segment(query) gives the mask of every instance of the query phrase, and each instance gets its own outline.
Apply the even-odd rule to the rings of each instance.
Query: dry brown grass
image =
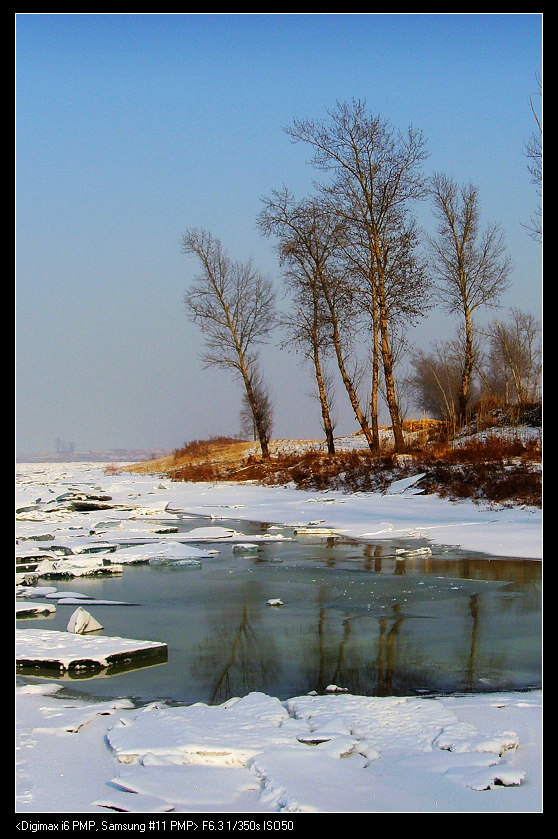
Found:
[[[525,441],[516,436],[506,439],[493,434],[484,440],[473,439],[455,448],[447,444],[424,451],[421,458],[426,474],[423,485],[426,491],[435,492],[445,497],[483,499],[493,502],[542,506],[542,476],[541,469],[542,455],[540,441],[531,440]]]
[[[215,470],[221,465],[237,464],[242,461],[248,451],[254,447],[254,443],[240,441],[235,438],[219,436],[210,438],[206,440],[195,440],[188,442],[168,456],[155,460],[135,464],[129,471],[145,473],[164,473],[174,478],[176,472],[189,469],[192,476],[182,480],[205,480],[205,478],[194,476],[205,471],[209,472],[212,466]]]
[[[239,441],[235,438],[224,436],[215,436],[205,440],[194,440],[187,442],[180,448],[173,452],[173,459],[176,463],[204,459],[211,457],[214,459],[219,459],[223,457],[227,459],[238,450],[239,445]],[[239,446],[242,448],[249,444],[243,442]]]
[[[228,438],[216,438],[188,443],[167,458],[137,465],[132,471],[164,474],[174,481],[203,482],[220,481],[255,482],[267,485],[292,485],[304,489],[382,492],[394,480],[422,472],[426,473],[419,486],[426,493],[435,493],[453,499],[464,498],[509,504],[541,505],[542,493],[540,442],[524,441],[512,435],[506,438],[494,435],[483,440],[475,438],[456,447],[440,439],[431,441],[435,427],[431,424],[406,427],[409,432],[424,431],[427,435],[424,442],[414,442],[405,456],[392,453],[373,454],[365,448],[329,455],[317,448],[314,441],[291,441],[291,451],[287,450],[286,441],[277,441],[271,448],[273,456],[265,462],[257,453],[256,444]]]

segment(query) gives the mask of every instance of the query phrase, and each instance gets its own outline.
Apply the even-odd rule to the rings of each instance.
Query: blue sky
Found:
[[[239,432],[240,387],[222,372],[201,369],[201,338],[184,314],[183,295],[198,266],[180,252],[180,240],[187,227],[204,227],[218,237],[233,258],[253,261],[281,285],[272,242],[261,238],[255,223],[263,195],[286,184],[300,198],[311,192],[313,174],[305,147],[293,144],[283,130],[294,118],[321,117],[339,101],[364,98],[370,109],[404,130],[410,123],[425,133],[430,154],[425,171],[443,171],[459,182],[472,181],[479,189],[484,220],[502,225],[514,265],[512,288],[501,302],[539,315],[541,298],[541,252],[523,228],[538,201],[527,170],[524,145],[535,127],[529,101],[539,104],[537,77],[541,75],[542,14],[100,14],[16,14],[16,413],[18,454],[54,451],[56,437],[73,442],[79,451],[113,448],[175,448],[187,440]],[[265,351],[266,372],[275,397],[275,437],[320,436],[319,411],[307,394],[311,387],[310,371],[299,366],[296,357],[271,345]],[[416,331],[414,341],[427,349],[431,340],[447,337],[456,325],[437,311]],[[339,390],[336,433],[350,433],[357,428]],[[421,208],[421,223],[432,223],[430,209]]]

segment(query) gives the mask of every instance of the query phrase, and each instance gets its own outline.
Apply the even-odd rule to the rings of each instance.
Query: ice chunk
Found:
[[[385,494],[388,495],[399,494],[404,493],[410,490],[414,493],[420,493],[423,491],[416,488],[416,484],[424,477],[426,473],[421,473],[398,480],[392,482],[387,489]]]
[[[232,550],[236,553],[257,553],[259,550],[259,546],[254,543],[246,543],[240,542],[235,544],[234,543]]]
[[[121,548],[108,557],[109,561],[121,564],[134,564],[139,563],[162,564],[186,560],[197,560],[213,556],[216,550],[200,549],[190,545],[162,541],[154,545],[144,545]]]
[[[99,630],[103,628],[93,616],[80,606],[73,612],[67,627],[67,631],[77,634],[85,634],[85,633]]]

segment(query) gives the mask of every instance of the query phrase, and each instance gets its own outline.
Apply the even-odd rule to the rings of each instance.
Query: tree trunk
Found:
[[[314,366],[322,417],[322,421],[326,439],[328,454],[332,455],[335,454],[335,446],[334,442],[333,429],[327,396],[326,388],[323,376],[320,357],[319,324],[319,304],[316,283],[312,283],[311,289],[313,304],[313,319],[312,323],[311,336]]]
[[[346,369],[341,344],[336,314],[332,311],[333,323],[333,342],[337,360],[343,383],[345,387],[356,418],[366,438],[370,451],[376,451],[373,437],[368,423],[365,416],[361,410],[358,398],[351,379]]]
[[[386,399],[391,419],[394,438],[394,452],[401,453],[405,452],[406,448],[400,414],[396,395],[391,354],[387,332],[387,323],[385,318],[381,318],[381,338],[382,352],[386,390]]]
[[[465,424],[467,417],[467,408],[469,400],[470,386],[473,364],[473,343],[471,315],[467,307],[465,310],[465,344],[464,363],[461,380],[458,409],[458,423]]]
[[[351,379],[347,372],[342,350],[339,329],[337,313],[327,286],[327,280],[322,277],[320,281],[325,300],[330,313],[332,329],[333,333],[332,337],[336,356],[340,373],[356,418],[364,434],[371,452],[375,452],[376,450],[373,438],[368,422],[360,407],[359,401]]]
[[[377,451],[371,430],[365,416],[361,410],[358,398],[351,379],[346,370],[344,360],[337,328],[335,328],[333,341],[338,362],[340,373],[356,418],[366,438],[369,447],[372,452]]]
[[[370,417],[372,436],[377,450],[380,450],[380,442],[378,416],[379,375],[380,367],[380,354],[377,304],[374,299],[372,307],[373,341],[372,373]]]
[[[327,399],[327,395],[320,362],[318,347],[314,344],[314,362],[316,379],[320,403],[321,407],[322,419],[326,439],[328,454],[335,455],[335,448],[332,423]]]
[[[393,363],[388,332],[388,312],[385,289],[383,266],[379,244],[376,238],[375,247],[376,262],[378,273],[378,301],[380,336],[386,394],[386,399],[390,415],[394,440],[394,449],[396,453],[404,453],[406,448],[396,393],[393,369]]]
[[[248,372],[243,370],[243,376],[246,389],[247,398],[251,408],[258,438],[260,445],[263,460],[269,460],[269,449],[267,435],[267,430],[265,429],[263,419],[256,395]]]

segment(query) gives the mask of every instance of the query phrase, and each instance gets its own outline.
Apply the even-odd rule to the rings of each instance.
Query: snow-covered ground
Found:
[[[217,706],[156,703],[137,708],[128,697],[99,702],[65,698],[59,683],[22,677],[16,684],[17,783],[16,811],[20,813],[183,813],[456,812],[542,812],[542,691],[432,698],[351,696],[332,687],[325,696],[307,695],[284,701],[255,691]],[[395,538],[409,550],[424,543],[454,545],[495,556],[542,559],[541,511],[533,508],[501,508],[420,495],[412,479],[395,483],[386,494],[299,491],[291,487],[261,487],[254,484],[183,484],[152,476],[107,473],[100,464],[19,464],[17,488],[17,553],[21,561],[39,551],[50,564],[70,549],[78,570],[86,567],[77,559],[115,556],[121,551],[119,534],[143,536],[154,561],[203,561],[203,550],[181,540],[171,526],[156,534],[163,520],[169,526],[179,511],[213,517],[213,539],[233,537],[240,546],[252,540],[219,524],[219,519],[269,522],[295,526],[328,528],[351,537],[373,541]],[[34,589],[47,604],[59,586],[28,574],[15,580],[27,593]],[[98,499],[99,509],[93,513],[77,513],[65,502],[77,493]],[[84,637],[67,631],[68,653]],[[135,562],[134,549],[127,549],[126,561]],[[109,495],[111,509],[101,507]]]

